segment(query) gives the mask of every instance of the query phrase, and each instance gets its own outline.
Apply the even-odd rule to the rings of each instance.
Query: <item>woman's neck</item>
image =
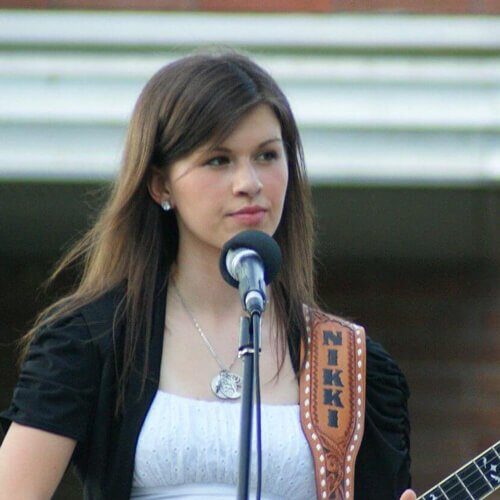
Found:
[[[193,249],[184,252],[180,247],[177,260],[171,271],[171,278],[181,294],[194,310],[220,315],[241,313],[241,304],[238,290],[225,282],[222,277],[219,268],[219,259],[220,251],[215,248]]]
[[[206,248],[192,247],[187,251],[180,246],[177,259],[171,270],[168,299],[170,307],[184,309],[191,322],[195,318],[210,335],[213,340],[219,336],[226,337],[228,333],[239,329],[239,318],[244,314],[238,289],[227,284],[222,277],[219,268],[220,250],[213,247]],[[268,307],[262,319],[262,340],[269,338],[275,319],[272,307]],[[267,288],[267,293],[270,300],[271,289]]]

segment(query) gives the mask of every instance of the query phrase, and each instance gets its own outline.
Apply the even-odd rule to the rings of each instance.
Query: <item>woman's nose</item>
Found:
[[[252,162],[247,160],[240,162],[235,170],[233,184],[233,193],[239,195],[248,195],[253,197],[259,193],[263,185],[260,179],[258,170]]]

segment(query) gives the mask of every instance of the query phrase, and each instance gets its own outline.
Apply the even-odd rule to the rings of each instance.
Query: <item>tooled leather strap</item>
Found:
[[[365,402],[366,345],[364,328],[316,310],[305,307],[305,315],[307,331],[307,340],[309,348],[307,356],[303,345],[301,351],[301,360],[305,361],[304,370],[300,378],[300,406],[301,424],[311,449],[314,462],[317,499],[352,499],[354,495],[354,476],[355,462],[364,430]]]

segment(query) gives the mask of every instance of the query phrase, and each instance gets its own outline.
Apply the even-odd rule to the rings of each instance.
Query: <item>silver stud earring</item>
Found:
[[[172,208],[172,206],[168,200],[164,200],[161,204],[162,209],[166,212],[170,211]]]

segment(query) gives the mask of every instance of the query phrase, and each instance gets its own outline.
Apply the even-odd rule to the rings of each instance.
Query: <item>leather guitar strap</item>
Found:
[[[301,358],[304,368],[300,378],[300,408],[301,424],[312,453],[314,463],[317,499],[354,499],[354,473],[356,458],[364,432],[365,400],[366,345],[364,328],[322,312],[305,307],[308,349],[301,347]]]

